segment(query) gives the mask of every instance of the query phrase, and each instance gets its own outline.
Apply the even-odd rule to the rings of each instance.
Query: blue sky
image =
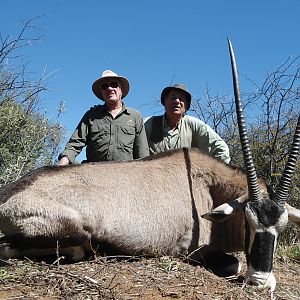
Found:
[[[102,73],[104,69],[110,69],[128,78],[131,85],[131,90],[125,101],[127,105],[139,109],[144,117],[163,112],[162,107],[146,104],[158,98],[162,89],[171,83],[185,83],[195,98],[201,98],[206,84],[214,94],[232,90],[230,63],[226,38],[230,38],[234,46],[239,72],[245,74],[258,82],[263,80],[268,70],[272,71],[290,56],[294,57],[300,54],[299,23],[300,0],[254,0],[250,1],[236,0],[185,1],[171,0],[123,0],[105,1],[87,0],[83,1],[53,0],[43,1],[25,0],[11,0],[2,2],[0,13],[0,31],[4,36],[17,34],[22,26],[22,21],[44,15],[34,23],[43,30],[35,32],[45,35],[40,42],[23,51],[25,61],[29,61],[29,68],[38,77],[45,69],[50,75],[47,79],[47,87],[53,91],[44,96],[49,118],[55,118],[55,109],[61,100],[65,101],[66,110],[60,119],[69,137],[86,110],[101,102],[91,92],[91,85]],[[241,79],[241,90],[246,89],[246,85]]]

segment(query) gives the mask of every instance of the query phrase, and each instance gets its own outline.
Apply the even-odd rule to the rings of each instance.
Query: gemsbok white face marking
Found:
[[[273,258],[279,233],[284,229],[288,221],[288,214],[286,209],[278,205],[274,202],[270,200],[266,200],[257,204],[248,203],[245,208],[246,223],[245,242],[245,251],[248,267],[248,269],[245,277],[245,281],[250,284],[256,285],[260,289],[269,289],[270,291],[274,291],[276,285],[276,281],[272,271],[273,269]]]

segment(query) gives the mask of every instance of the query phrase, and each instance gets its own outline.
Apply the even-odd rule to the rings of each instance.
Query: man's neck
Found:
[[[118,113],[122,110],[122,102],[120,101],[116,101],[118,102],[108,103],[107,101],[106,105],[107,109],[111,114],[114,118],[116,117]]]
[[[181,115],[177,115],[170,117],[171,116],[166,116],[166,120],[168,125],[171,130],[175,130],[177,128],[180,121],[183,116]]]

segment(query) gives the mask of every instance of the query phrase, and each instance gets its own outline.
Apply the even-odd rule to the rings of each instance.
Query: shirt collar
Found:
[[[122,109],[120,113],[124,113],[123,112],[129,115],[130,115],[130,113],[127,108],[125,104],[122,102]],[[106,111],[106,112],[108,111],[106,105],[107,104],[104,104],[100,106],[101,111],[104,111],[102,112]]]
[[[167,117],[166,113],[164,113],[163,118],[163,127],[170,129],[167,122]],[[182,125],[182,121],[185,116],[185,113],[181,118],[177,124],[177,126],[175,130],[180,129],[181,125]]]

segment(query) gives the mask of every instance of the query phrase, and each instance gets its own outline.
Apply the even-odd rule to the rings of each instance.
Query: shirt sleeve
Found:
[[[153,117],[148,117],[144,118],[144,125],[146,133],[147,138],[149,141],[149,137],[152,130],[152,123]]]
[[[149,150],[149,148],[147,138],[144,124],[143,119],[140,113],[137,112],[136,119],[136,134],[134,143],[133,156],[134,159],[137,159],[149,156],[150,155]]]
[[[87,113],[86,113],[81,120],[70,138],[63,151],[58,157],[59,161],[62,157],[67,157],[70,162],[74,164],[76,156],[79,155],[82,150],[86,145],[88,132],[88,126],[87,122],[88,118],[87,117]]]
[[[197,147],[203,152],[219,159],[225,162],[225,163],[229,163],[230,161],[229,147],[226,143],[211,127],[200,120],[196,118],[190,118],[191,125],[192,129],[192,147]]]

